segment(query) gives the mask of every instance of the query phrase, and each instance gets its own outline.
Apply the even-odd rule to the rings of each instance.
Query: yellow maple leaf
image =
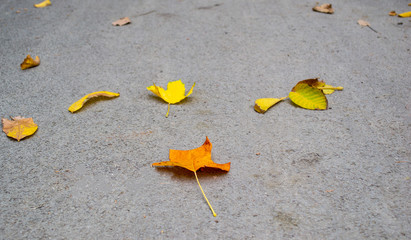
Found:
[[[169,156],[170,161],[157,162],[152,164],[152,166],[175,166],[182,167],[194,172],[195,177],[204,197],[210,208],[215,218],[217,216],[206,196],[201,186],[196,173],[197,170],[203,167],[217,168],[228,172],[230,169],[230,164],[232,163],[219,164],[212,161],[211,156],[212,145],[207,136],[206,140],[202,146],[194,149],[188,150],[178,150],[170,149]]]
[[[46,0],[42,2],[37,4],[34,4],[34,7],[39,8],[43,8],[47,6],[51,5],[51,4],[50,0]]]
[[[169,113],[170,108],[170,104],[174,104],[180,102],[191,94],[195,85],[195,82],[193,85],[187,95],[185,95],[185,87],[180,78],[180,80],[169,82],[167,86],[167,90],[164,89],[160,86],[156,86],[154,83],[153,86],[147,87],[147,90],[149,90],[168,103],[168,110],[166,116],[167,118]]]
[[[17,139],[19,141],[23,138],[31,135],[35,133],[38,128],[37,124],[34,123],[32,118],[24,118],[20,116],[16,116],[18,117],[11,117],[12,120],[7,120],[9,119],[2,118],[3,130],[7,135],[9,137]]]

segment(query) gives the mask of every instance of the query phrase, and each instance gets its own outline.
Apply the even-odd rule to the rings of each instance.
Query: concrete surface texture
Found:
[[[2,0],[0,6],[0,117],[18,116],[31,117],[40,127],[33,136],[18,142],[1,133],[0,140],[0,239],[411,239],[410,171],[411,115],[410,87],[411,79],[411,23],[409,19],[387,16],[392,9],[400,12],[411,11],[405,0],[349,0],[332,2],[336,13],[329,15],[311,11],[316,1],[258,0],[206,1],[170,0],[166,1],[104,0],[53,1],[51,6],[39,9],[33,7],[34,1]],[[328,96],[330,110],[314,111],[299,108],[286,99],[262,115],[253,111],[254,99],[266,97],[284,97],[299,80],[317,77],[332,85],[343,86],[345,90]],[[229,173],[212,170],[198,171],[199,179],[218,216],[213,217],[198,187],[193,172],[179,168],[152,168],[150,163],[168,160],[168,149],[191,149],[201,146],[207,135],[213,145],[212,159],[218,163],[232,162]],[[180,78],[189,89],[196,82],[193,94],[179,104],[171,105],[170,116],[166,119],[167,104],[145,88],[154,83],[161,86]],[[74,115],[66,110],[72,103],[88,93],[104,90],[121,93],[120,97],[104,101],[92,101]],[[22,71],[19,66],[28,53],[41,58],[41,66]],[[120,27],[111,26],[112,22],[127,15],[133,23]],[[366,19],[378,33],[357,24],[358,19]]]

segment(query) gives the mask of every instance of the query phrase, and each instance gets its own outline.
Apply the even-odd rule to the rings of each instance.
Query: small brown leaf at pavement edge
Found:
[[[113,22],[112,25],[115,26],[121,26],[131,23],[130,19],[127,17],[123,17],[125,18],[121,18],[118,20]]]
[[[29,55],[27,55],[27,56],[21,64],[21,69],[23,70],[34,67],[38,66],[40,63],[40,59],[37,55],[35,59],[31,59],[33,58]]]
[[[319,12],[323,13],[332,14],[334,13],[334,9],[332,8],[332,4],[323,4],[319,6],[317,2],[317,4],[314,8],[313,6],[313,11]]]
[[[394,11],[390,11],[389,14],[389,16],[395,16],[398,14]]]

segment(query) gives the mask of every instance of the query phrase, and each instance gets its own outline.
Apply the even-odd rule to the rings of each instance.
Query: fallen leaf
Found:
[[[39,8],[43,8],[47,6],[51,5],[51,4],[50,0],[46,0],[42,2],[37,4],[34,4],[34,7]]]
[[[11,117],[12,120],[7,120],[9,119],[2,118],[3,130],[7,135],[7,136],[18,140],[19,141],[25,137],[29,136],[35,133],[38,128],[37,124],[34,123],[32,118],[24,118],[20,116],[16,116],[18,117]]]
[[[394,11],[390,11],[389,14],[389,16],[395,16],[398,14]]]
[[[154,86],[147,87],[147,90],[149,90],[168,103],[168,110],[166,116],[167,118],[169,113],[170,108],[170,104],[174,104],[180,102],[191,94],[195,85],[195,82],[186,96],[185,94],[185,86],[181,79],[173,82],[169,82],[167,86],[167,90],[165,90],[161,87],[154,84],[152,85]]]
[[[323,13],[332,14],[334,13],[334,9],[332,8],[332,4],[323,4],[319,6],[317,2],[317,4],[314,8],[313,6],[313,11],[319,12]]]
[[[202,146],[191,150],[178,150],[170,149],[169,157],[169,161],[158,162],[151,165],[156,166],[177,166],[182,167],[194,172],[203,167],[208,167],[220,169],[226,171],[230,171],[230,163],[220,164],[214,163],[211,158],[212,145],[207,136],[206,140]]]
[[[335,87],[331,85],[325,84],[323,85],[325,86],[316,87],[319,89],[323,90],[323,93],[327,95],[331,94],[336,90],[343,90],[343,87],[339,86],[340,87]]]
[[[377,31],[370,26],[369,22],[366,21],[362,19],[359,19],[357,22],[359,25],[368,27],[369,28],[373,31],[377,33],[378,33]]]
[[[202,192],[204,197],[213,213],[213,216],[217,216],[210,204],[199,182],[196,172],[199,169],[203,167],[208,167],[220,169],[229,172],[231,162],[223,164],[218,164],[212,161],[211,156],[212,145],[207,136],[206,140],[202,146],[195,149],[189,150],[178,150],[170,149],[169,158],[171,160],[161,162],[153,163],[152,166],[175,166],[182,167],[194,172],[197,182]]]
[[[115,26],[121,26],[131,23],[130,19],[127,17],[123,17],[125,18],[121,18],[118,20],[113,22],[112,25]]]
[[[308,79],[298,82],[293,88],[289,94],[289,98],[297,105],[303,108],[314,110],[323,110],[327,109],[328,105],[327,99],[324,94],[322,90],[317,88],[324,83],[317,80],[319,79]]]
[[[399,14],[398,13],[398,17],[406,18],[407,17],[411,17],[411,10],[410,12],[406,12]]]
[[[359,25],[364,26],[369,26],[370,25],[369,22],[366,21],[362,19],[360,19],[357,21]]]
[[[97,91],[99,92],[95,92],[85,95],[85,96],[74,103],[68,108],[69,111],[73,113],[77,111],[83,107],[84,103],[88,101],[90,99],[96,97],[106,97],[111,98],[120,96],[120,94],[106,91]]]
[[[259,112],[260,113],[264,113],[271,107],[277,103],[287,98],[288,97],[285,97],[281,98],[264,98],[258,99],[255,101],[255,105],[254,107],[255,111]]]
[[[23,70],[34,67],[38,66],[40,64],[40,60],[38,56],[33,60],[31,56],[29,55],[27,55],[27,56],[21,64],[21,69]]]

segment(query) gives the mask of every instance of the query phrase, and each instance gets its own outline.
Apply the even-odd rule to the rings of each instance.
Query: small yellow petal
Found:
[[[46,0],[42,2],[37,4],[34,4],[34,7],[39,8],[43,8],[47,6],[51,5],[51,4],[50,0]]]
[[[194,87],[196,83],[195,82],[186,96],[187,97],[192,94],[193,90]]]
[[[95,92],[85,95],[85,96],[74,103],[68,108],[69,111],[73,113],[77,111],[83,107],[84,103],[88,101],[90,99],[96,97],[111,97],[109,98],[117,97],[121,94],[117,93],[116,93],[104,91],[98,91],[100,92]]]
[[[157,95],[157,96],[161,98],[161,95],[158,89],[161,88],[161,89],[163,88],[156,86],[154,83],[153,86],[147,87],[147,91],[148,90],[152,92]]]
[[[264,113],[271,107],[277,103],[287,98],[288,97],[285,97],[281,98],[264,98],[258,99],[255,101],[255,105],[254,107],[255,111],[259,112],[260,113]]]
[[[406,12],[399,14],[398,13],[398,17],[404,17],[402,18],[411,17],[411,10],[410,12]]]

